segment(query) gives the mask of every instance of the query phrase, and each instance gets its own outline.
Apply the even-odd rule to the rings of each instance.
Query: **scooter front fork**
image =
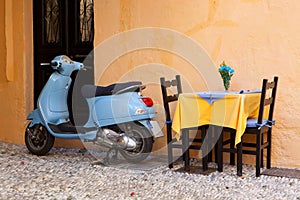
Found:
[[[29,127],[26,128],[26,130],[29,135],[31,139],[36,139],[37,138],[37,134],[39,129],[39,125],[35,125],[33,129],[33,133],[32,130],[31,131]]]

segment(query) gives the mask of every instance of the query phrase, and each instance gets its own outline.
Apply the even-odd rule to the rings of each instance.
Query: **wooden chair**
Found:
[[[179,75],[176,75],[176,78],[174,80],[166,81],[164,77],[160,77],[162,95],[164,104],[166,121],[165,122],[166,126],[167,138],[168,160],[168,164],[169,168],[173,168],[174,159],[173,158],[173,148],[182,149],[183,158],[185,162],[186,170],[189,166],[189,153],[188,153],[190,149],[195,149],[199,150],[201,147],[202,138],[206,137],[205,136],[205,127],[199,127],[193,128],[197,130],[201,128],[202,136],[195,138],[190,138],[189,135],[189,130],[191,129],[186,129],[182,132],[183,137],[187,137],[188,141],[188,143],[184,144],[182,143],[182,139],[178,142],[176,138],[173,138],[172,133],[172,121],[170,113],[170,108],[169,104],[172,102],[177,101],[180,93],[182,93],[182,89],[180,77]],[[206,156],[202,159],[203,165],[203,170],[204,170],[208,169],[207,164],[207,156]],[[171,87],[175,87],[176,91],[175,94],[168,94],[168,90],[167,89]]]
[[[242,138],[242,142],[236,145],[236,148],[232,145],[235,139],[235,134],[234,136],[235,130],[231,129],[224,129],[224,131],[227,131],[231,133],[231,140],[231,144],[229,148],[225,148],[221,145],[222,143],[223,137],[221,136],[218,142],[218,170],[223,172],[223,164],[222,153],[224,152],[237,153],[237,175],[240,176],[242,175],[242,154],[248,154],[256,156],[256,177],[260,176],[260,168],[263,167],[263,158],[264,149],[267,149],[266,162],[268,170],[271,166],[271,148],[272,126],[276,123],[273,119],[273,114],[274,110],[277,87],[279,77],[275,76],[273,81],[268,81],[268,79],[263,79],[258,118],[252,119],[247,119],[247,126]],[[247,142],[243,140],[245,135],[254,133],[255,137],[255,142]],[[268,116],[265,120],[264,116]],[[268,137],[264,138],[264,135]],[[247,149],[243,148],[246,147]]]

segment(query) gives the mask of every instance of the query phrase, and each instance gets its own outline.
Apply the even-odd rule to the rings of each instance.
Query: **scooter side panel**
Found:
[[[161,137],[165,136],[164,135],[160,127],[159,128],[159,123],[158,125],[157,121],[147,120],[140,120],[139,123],[140,123],[148,129],[152,134],[155,138]]]
[[[94,101],[94,105],[93,106],[89,104],[90,109],[92,106],[94,110],[90,110],[93,114],[99,126],[105,126],[114,124],[118,124],[126,122],[143,120],[144,119],[149,119],[155,117],[155,111],[153,107],[147,107],[141,100],[142,96],[139,95],[135,92],[124,93],[115,95],[107,96],[96,97]]]

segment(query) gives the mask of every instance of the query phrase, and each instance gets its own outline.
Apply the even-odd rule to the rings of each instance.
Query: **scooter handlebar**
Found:
[[[51,66],[51,64],[49,63],[40,63],[40,66]]]
[[[56,67],[60,64],[56,61],[52,61],[51,64],[52,67]]]
[[[40,63],[40,66],[50,66],[54,69],[57,69],[61,66],[59,62],[55,61],[51,61],[51,63]]]
[[[57,61],[51,61],[51,67],[56,70],[60,68],[61,67],[61,63]]]

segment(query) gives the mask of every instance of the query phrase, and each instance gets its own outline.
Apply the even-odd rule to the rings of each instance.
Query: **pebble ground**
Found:
[[[143,200],[160,199],[164,200],[173,199],[192,199],[194,200],[205,199],[275,199],[300,200],[300,180],[298,179],[267,176],[262,175],[258,178],[255,177],[255,171],[254,166],[248,165],[243,166],[244,177],[240,178],[236,176],[236,169],[234,166],[224,165],[224,172],[220,173],[216,171],[208,175],[182,173],[176,172],[176,168],[170,169],[165,165],[146,171],[141,170],[123,169],[118,167],[98,165],[93,164],[95,161],[89,152],[82,152],[78,150],[66,149],[52,149],[47,156],[35,156],[29,153],[24,145],[13,145],[0,142],[0,199],[6,200],[9,199],[31,200],[36,199],[66,200],[85,199],[114,199],[118,200],[129,199],[139,199]]]

